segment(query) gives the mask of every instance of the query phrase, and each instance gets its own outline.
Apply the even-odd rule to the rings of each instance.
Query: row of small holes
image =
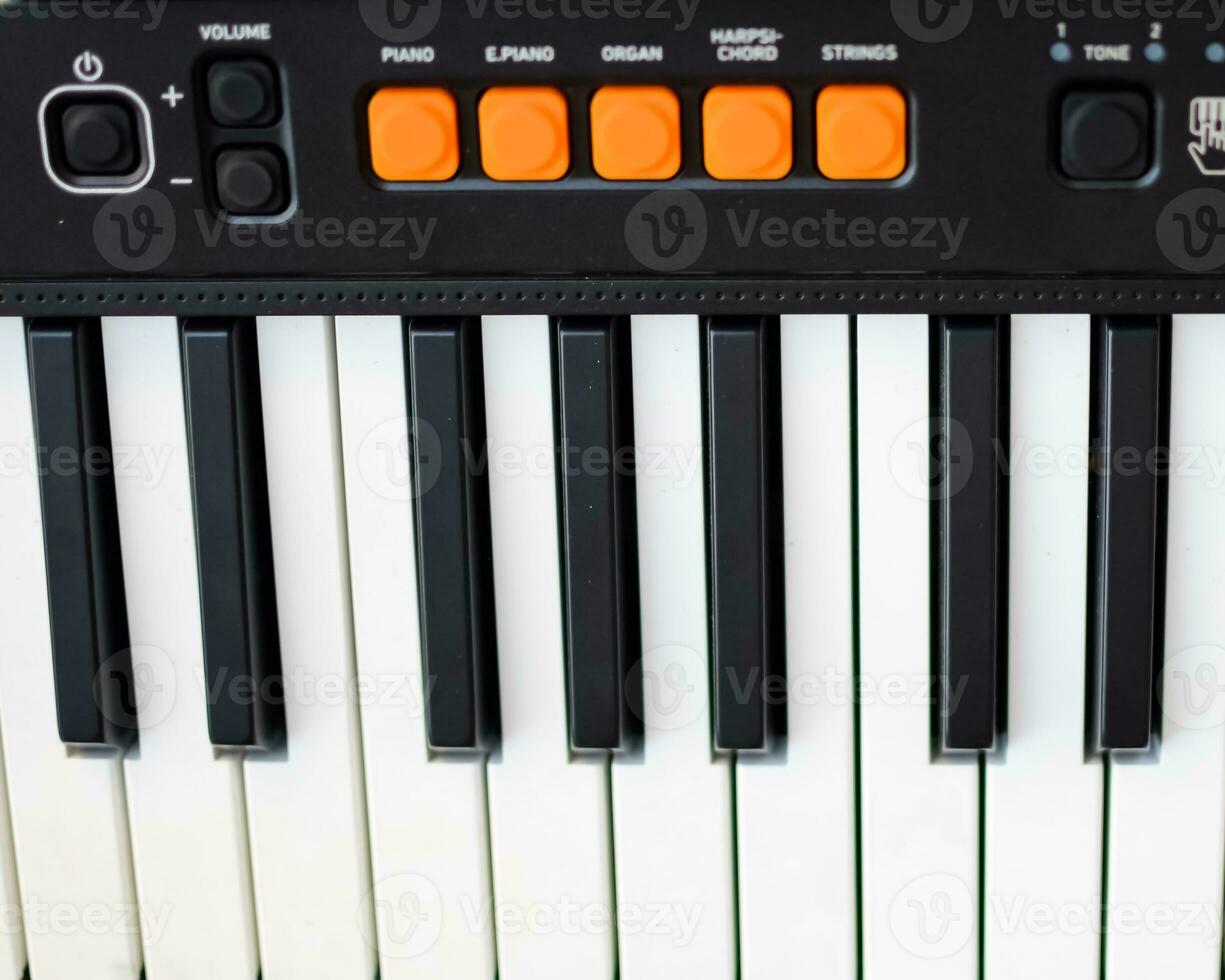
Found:
[[[1082,302],[1087,293],[1077,289],[1072,291],[1016,290],[1012,292],[978,290],[971,294],[961,290],[928,292],[924,290],[890,292],[878,290],[870,294],[861,290],[850,293],[840,290],[829,293],[818,290],[810,295],[804,290],[749,293],[745,291],[708,293],[700,290],[690,295],[684,291],[633,292],[615,291],[611,297],[615,302],[636,301],[708,302],[711,298],[718,303],[777,300],[801,302],[833,300],[919,302],[931,300],[963,302],[971,297],[974,301],[1045,300]],[[260,304],[275,303],[348,302],[351,296],[347,291],[288,294],[283,291],[270,295],[261,291],[250,298],[245,291],[231,295],[219,291],[211,295],[207,292],[148,295],[142,292],[130,295],[124,292],[93,294],[77,293],[73,299],[60,292],[51,297],[44,293],[27,294],[0,292],[0,305],[11,301],[21,305],[29,300],[36,304],[85,305],[94,302],[107,302],[144,304],[151,301],[163,304],[171,300],[177,303],[246,303],[249,298]],[[414,294],[400,292],[393,294],[379,292],[371,296],[364,292],[353,293],[352,298],[357,303],[395,304],[436,302],[488,304],[490,295],[482,291],[429,292],[419,291]],[[495,303],[536,301],[543,303],[551,301],[606,302],[611,295],[600,290],[590,294],[584,291],[559,292],[493,292],[492,298]],[[1094,291],[1090,297],[1094,301],[1144,301],[1145,293],[1139,289],[1130,291],[1116,290],[1109,296],[1102,290]],[[1155,289],[1146,296],[1152,302],[1181,301],[1188,297],[1178,290],[1169,294]],[[1189,297],[1194,303],[1204,300],[1205,294],[1198,290],[1190,293]],[[1209,295],[1213,303],[1222,300],[1222,291],[1216,290]]]

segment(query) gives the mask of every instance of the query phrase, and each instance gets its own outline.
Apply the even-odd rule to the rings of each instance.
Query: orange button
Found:
[[[895,87],[881,85],[837,85],[825,88],[819,94],[816,106],[818,168],[825,177],[836,180],[892,179],[900,175],[906,167],[907,115],[905,99]]]
[[[559,90],[547,87],[501,87],[488,89],[481,98],[478,109],[482,164],[487,176],[500,181],[548,181],[562,178],[569,168],[569,144],[567,107],[565,98]]]
[[[368,117],[372,167],[377,177],[389,181],[439,181],[451,179],[458,170],[460,158],[455,100],[448,91],[438,88],[384,88],[375,93],[368,106]]]
[[[675,176],[681,164],[680,107],[678,98],[672,90],[661,86],[610,86],[600,87],[591,100],[590,109],[593,167],[601,177],[611,180],[664,180]]]
[[[745,179],[754,180],[778,179],[786,175],[792,167],[792,106],[788,93],[780,87],[723,85],[708,90],[703,105],[704,152],[706,169],[711,176],[723,180]]]

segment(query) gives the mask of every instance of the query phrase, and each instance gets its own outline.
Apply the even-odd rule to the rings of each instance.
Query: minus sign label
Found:
[[[193,179],[188,177],[182,177],[180,178],[173,178],[170,180],[170,184],[175,185],[190,185],[193,183]]]

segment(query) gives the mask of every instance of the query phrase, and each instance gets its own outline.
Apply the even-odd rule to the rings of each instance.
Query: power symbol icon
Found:
[[[73,62],[73,72],[78,79],[83,82],[95,82],[103,75],[103,64],[101,59],[92,52],[87,50],[76,57]]]

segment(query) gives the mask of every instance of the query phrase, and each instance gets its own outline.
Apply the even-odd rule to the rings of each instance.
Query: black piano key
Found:
[[[937,751],[992,750],[1004,726],[1008,499],[1005,463],[1008,444],[1008,335],[1003,323],[992,317],[941,317],[933,325],[932,367],[933,401],[933,548],[934,552],[933,627],[938,679]]]
[[[708,578],[711,630],[714,731],[716,749],[749,751],[769,748],[772,739],[785,733],[785,665],[783,630],[781,410],[777,321],[760,318],[713,318],[704,325],[703,350],[704,416],[707,464]]]
[[[555,338],[557,430],[560,450],[559,471],[562,535],[562,573],[571,743],[575,749],[627,750],[641,730],[641,690],[634,690],[630,674],[640,658],[634,492],[631,356],[629,322],[605,317],[597,320],[564,319],[558,324]]]
[[[427,691],[426,718],[428,743],[433,749],[492,749],[499,731],[491,541],[480,323],[473,319],[412,318],[405,327],[410,412],[412,477],[414,490],[423,672]]]
[[[284,710],[256,331],[254,321],[186,321],[182,328],[181,343],[191,480],[195,515],[204,655],[206,709],[210,741],[220,747],[271,747],[279,744],[284,734]]]
[[[1155,687],[1161,659],[1166,468],[1168,461],[1168,332],[1160,317],[1110,316],[1094,323],[1091,439],[1094,463],[1090,478],[1090,518],[1088,666],[1088,742],[1091,750],[1146,750],[1155,734]]]
[[[95,321],[35,321],[28,329],[29,359],[36,441],[38,448],[51,632],[52,662],[59,734],[64,743],[85,746],[124,746],[134,741],[137,727],[100,325]]]

